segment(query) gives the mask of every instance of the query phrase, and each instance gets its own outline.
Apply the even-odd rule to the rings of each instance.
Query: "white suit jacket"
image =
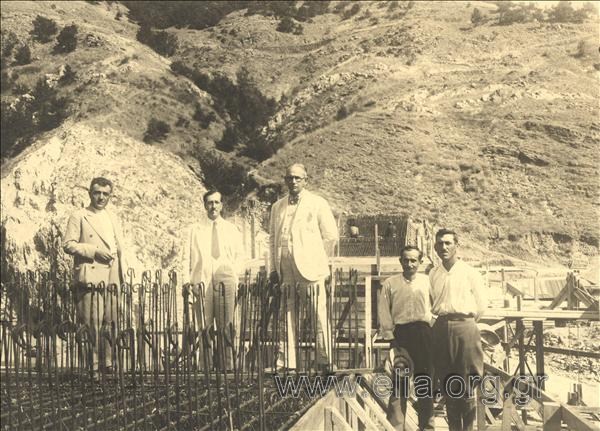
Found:
[[[211,246],[212,232],[212,222],[208,219],[206,222],[193,224],[189,227],[183,251],[183,259],[182,282],[195,284],[204,283],[207,287],[212,280],[214,268],[212,264]],[[228,272],[228,277],[233,277],[237,286],[239,273],[244,257],[244,249],[242,236],[236,225],[219,217],[217,224],[219,236],[220,253],[219,266],[218,270]]]
[[[338,231],[336,222],[329,205],[325,199],[306,190],[302,190],[297,210],[291,223],[290,231],[293,248],[293,256],[297,269],[304,278],[310,281],[320,280],[329,275],[328,254],[332,252],[338,237]],[[276,271],[281,275],[280,269],[281,247],[281,234],[288,203],[288,194],[281,199],[274,203],[271,209],[270,222],[270,259],[271,271]]]

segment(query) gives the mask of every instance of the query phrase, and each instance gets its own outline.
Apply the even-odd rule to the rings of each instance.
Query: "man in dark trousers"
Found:
[[[422,259],[422,252],[415,246],[405,246],[400,253],[400,262],[404,273],[387,278],[383,284],[378,306],[380,326],[383,339],[393,339],[390,346],[395,352],[395,373],[405,373],[406,368],[409,374],[414,374],[415,382],[422,378],[430,389],[433,371],[432,356],[432,331],[430,325],[431,320],[430,283],[427,275],[417,273]],[[408,395],[407,391],[408,385],[394,374],[394,393],[390,396],[387,415],[389,421],[397,430],[405,430],[405,424]],[[434,430],[434,424],[432,391],[426,394],[417,394],[417,411],[420,430]]]
[[[458,237],[455,231],[441,228],[435,235],[435,250],[442,261],[441,265],[432,269],[429,275],[432,288],[432,313],[437,316],[433,329],[434,363],[436,376],[440,381],[442,391],[446,398],[447,417],[450,431],[473,430],[476,417],[476,401],[475,392],[477,380],[475,376],[481,377],[483,373],[483,353],[479,329],[476,323],[487,308],[487,297],[483,278],[477,270],[457,257]]]

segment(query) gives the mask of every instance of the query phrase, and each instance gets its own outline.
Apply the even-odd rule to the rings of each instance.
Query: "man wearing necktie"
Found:
[[[200,309],[195,310],[198,318],[198,325],[203,329],[215,325],[215,329],[222,328],[228,340],[233,343],[239,335],[236,327],[237,323],[235,304],[235,299],[238,288],[238,275],[243,266],[244,250],[242,237],[237,227],[232,223],[222,218],[222,197],[219,191],[209,190],[203,196],[204,205],[207,212],[208,220],[203,223],[196,223],[190,226],[183,252],[183,282],[191,284],[194,292],[199,293],[203,290],[203,303],[198,302]],[[230,350],[226,349],[227,354],[226,367],[232,368]],[[234,340],[230,336],[230,324],[234,326]]]
[[[106,208],[112,194],[113,186],[111,181],[102,177],[92,179],[89,190],[90,204],[87,208],[79,210],[70,216],[64,238],[64,251],[74,256],[74,273],[75,289],[74,294],[79,321],[88,326],[93,336],[97,336],[103,324],[109,326],[117,321],[117,292],[124,279],[124,273],[126,266],[123,255],[123,235],[118,218]],[[103,342],[94,344],[97,349],[100,345],[100,352],[94,352],[94,368],[97,364],[102,369],[111,369],[110,351],[110,343],[105,337]]]
[[[301,164],[293,164],[287,169],[285,180],[289,194],[272,205],[270,220],[270,249],[271,281],[280,283],[286,301],[281,307],[285,311],[287,324],[281,335],[285,337],[284,346],[276,365],[277,369],[295,369],[297,365],[297,355],[296,344],[300,341],[298,313],[315,316],[317,339],[317,367],[324,371],[331,368],[331,352],[330,325],[327,319],[327,297],[324,283],[326,277],[330,275],[329,258],[332,254],[338,237],[337,225],[329,205],[326,200],[305,189],[307,174],[305,167]],[[306,298],[310,298],[308,311]]]

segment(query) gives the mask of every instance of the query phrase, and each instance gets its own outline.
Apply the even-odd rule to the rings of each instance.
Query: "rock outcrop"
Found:
[[[1,182],[2,192],[2,256],[6,267],[22,270],[48,270],[51,264],[57,264],[59,270],[70,268],[70,258],[62,253],[62,238],[70,212],[89,204],[87,190],[92,177],[103,176],[114,181],[114,191],[110,207],[122,219],[128,258],[139,276],[141,269],[169,269],[178,266],[183,231],[188,224],[206,216],[202,204],[203,185],[179,157],[161,149],[143,144],[113,129],[99,129],[83,123],[68,123],[44,136],[3,169]]]

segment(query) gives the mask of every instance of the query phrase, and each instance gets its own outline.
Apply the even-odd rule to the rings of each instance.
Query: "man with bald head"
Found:
[[[286,313],[286,336],[285,346],[277,361],[277,369],[297,369],[296,344],[299,340],[299,313],[307,306],[306,297],[310,298],[309,305],[312,309],[306,310],[315,317],[317,329],[316,364],[319,369],[326,371],[330,369],[331,352],[330,329],[327,320],[327,297],[324,284],[326,277],[330,275],[329,258],[332,254],[338,238],[338,231],[336,222],[329,205],[325,199],[305,189],[308,175],[304,165],[296,163],[288,167],[284,178],[289,193],[272,205],[270,221],[270,252],[271,280],[281,284],[286,302],[281,305]]]

